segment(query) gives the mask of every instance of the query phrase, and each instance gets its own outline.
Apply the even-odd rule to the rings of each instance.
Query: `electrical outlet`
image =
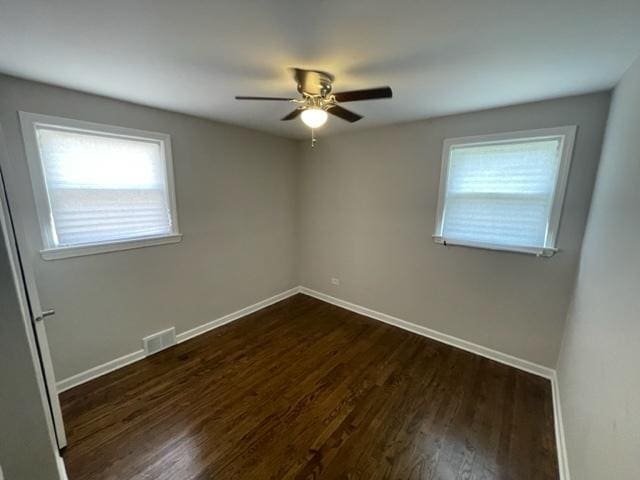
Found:
[[[331,278],[331,283],[334,285],[339,286],[340,284],[340,280],[341,279],[333,277],[335,278]]]

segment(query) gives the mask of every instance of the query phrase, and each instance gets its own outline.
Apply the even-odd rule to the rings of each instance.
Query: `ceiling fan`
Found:
[[[246,96],[235,96],[237,100],[287,101],[298,105],[295,109],[280,120],[285,121],[293,120],[300,116],[303,122],[312,129],[318,128],[325,124],[329,113],[349,122],[353,123],[364,117],[339,105],[340,103],[388,98],[392,98],[392,90],[389,86],[367,89],[332,93],[332,85],[334,81],[334,76],[328,72],[293,68],[292,70],[301,98]]]

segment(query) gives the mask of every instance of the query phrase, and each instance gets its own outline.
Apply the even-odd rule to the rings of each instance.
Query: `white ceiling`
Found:
[[[301,137],[309,134],[299,120],[281,123],[278,119],[292,108],[286,103],[234,101],[235,94],[292,96],[296,88],[286,68],[294,66],[327,70],[336,75],[334,91],[389,85],[394,89],[394,99],[353,103],[347,106],[366,117],[353,126],[335,117],[325,127],[328,133],[611,88],[640,52],[640,0],[134,0],[0,0],[0,71],[71,88],[246,126],[285,136]]]

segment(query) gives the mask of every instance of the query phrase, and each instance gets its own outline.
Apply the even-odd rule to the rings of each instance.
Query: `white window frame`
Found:
[[[568,180],[577,128],[575,125],[486,135],[451,138],[445,139],[443,144],[441,174],[440,180],[435,232],[433,238],[436,243],[447,245],[453,245],[486,249],[532,254],[539,256],[549,257],[558,251],[556,246],[559,227]],[[443,232],[445,212],[445,201],[451,148],[455,146],[468,146],[522,140],[543,139],[547,137],[562,137],[562,150],[557,180],[548,221],[544,247],[492,244],[444,237]]]
[[[25,150],[30,175],[39,224],[42,237],[43,247],[40,253],[43,259],[48,260],[96,254],[180,242],[182,237],[180,233],[178,223],[170,136],[166,134],[53,116],[26,112],[19,112]],[[68,131],[87,133],[113,138],[141,140],[157,143],[160,147],[160,154],[164,159],[166,171],[167,189],[172,226],[171,233],[162,235],[146,236],[103,242],[98,242],[69,246],[57,246],[54,241],[51,209],[37,139],[36,130],[39,126]]]

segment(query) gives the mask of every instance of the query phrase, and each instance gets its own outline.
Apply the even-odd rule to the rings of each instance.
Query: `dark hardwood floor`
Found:
[[[70,480],[297,479],[454,479],[515,480],[558,479],[550,383],[543,379],[404,331],[299,294],[242,319],[64,393],[61,397],[69,444],[64,454]]]

